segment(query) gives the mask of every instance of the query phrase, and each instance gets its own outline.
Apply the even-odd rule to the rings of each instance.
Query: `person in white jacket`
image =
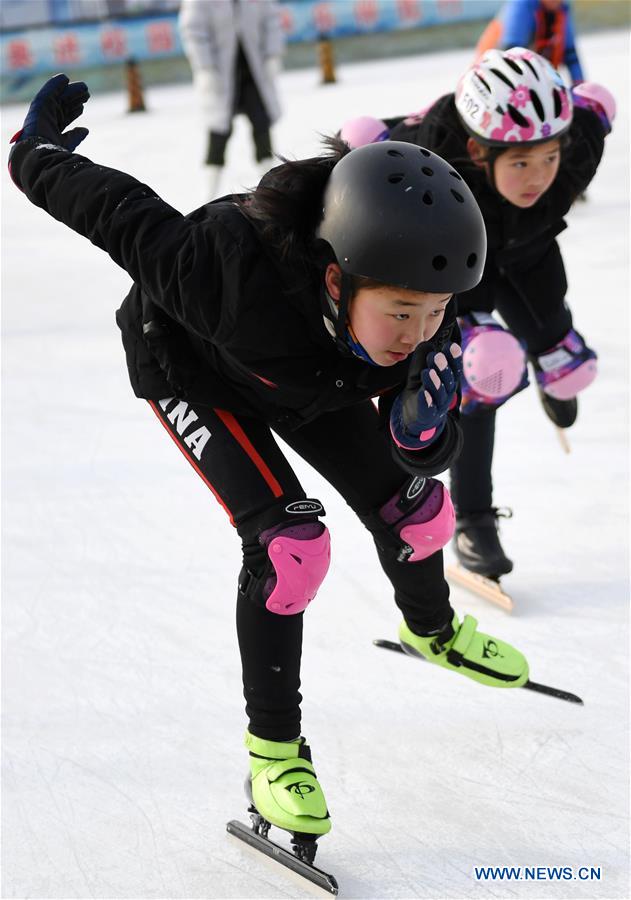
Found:
[[[275,82],[280,66],[284,45],[280,6],[275,0],[181,0],[179,23],[183,45],[192,69],[194,82],[201,96],[206,123],[209,132],[206,162],[210,169],[211,194],[216,194],[225,159],[226,147],[232,131],[232,122],[235,115],[244,113],[251,122],[256,160],[262,175],[272,164],[271,125],[280,118],[281,110]]]

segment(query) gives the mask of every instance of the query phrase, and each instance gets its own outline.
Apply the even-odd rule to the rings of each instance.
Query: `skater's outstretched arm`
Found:
[[[569,195],[573,200],[585,190],[595,175],[603,154],[606,136],[611,132],[616,111],[616,104],[613,95],[602,85],[590,82],[573,87],[572,96],[574,106],[572,122],[567,146],[563,150],[561,164],[557,178],[550,192],[552,196],[556,193]]]
[[[87,128],[64,129],[82,114],[89,93],[84,82],[70,83],[66,75],[61,74],[49,79],[32,101],[23,127],[15,137],[9,163],[11,176],[30,201],[107,252],[159,306],[188,329],[208,338],[212,336],[219,318],[222,277],[218,246],[232,243],[231,235],[218,225],[214,245],[209,240],[208,227],[202,230],[155,194],[151,188],[125,173],[96,164],[72,152],[88,134]],[[186,304],[189,295],[209,297],[208,304]]]

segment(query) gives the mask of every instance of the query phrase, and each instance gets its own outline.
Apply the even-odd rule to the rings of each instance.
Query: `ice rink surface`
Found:
[[[239,546],[222,510],[167,437],[149,407],[131,395],[115,315],[130,279],[102,253],[28,203],[3,175],[3,516],[4,685],[3,897],[36,898],[299,898],[319,892],[225,836],[226,820],[244,816],[244,719],[234,618]],[[583,37],[579,47],[589,76],[614,90],[620,111],[598,175],[561,236],[576,326],[599,352],[599,378],[580,400],[580,419],[570,433],[572,455],[564,455],[531,387],[498,414],[495,502],[515,509],[501,536],[517,567],[506,581],[517,607],[511,616],[454,588],[454,608],[478,616],[482,629],[515,643],[530,659],[532,678],[577,692],[586,702],[581,708],[523,691],[498,691],[372,647],[373,637],[395,637],[399,617],[367,532],[321,478],[292,455],[308,495],[323,500],[333,543],[333,567],[306,619],[303,673],[304,727],[332,813],[334,831],[322,840],[317,863],[338,877],[342,897],[355,898],[617,898],[628,897],[628,353],[629,259],[628,35],[621,31]],[[205,139],[191,86],[147,89],[148,113],[129,117],[123,95],[95,96],[81,122],[92,130],[81,151],[98,162],[132,172],[184,213],[208,200],[201,161]],[[339,67],[337,86],[320,87],[315,69],[282,74],[285,115],[276,131],[277,150],[296,157],[317,153],[319,132],[333,131],[352,114],[396,115],[419,109],[452,87],[471,55],[462,51]],[[599,881],[478,882],[472,869],[479,865],[601,867]],[[248,128],[240,121],[230,146],[226,190],[255,182]],[[2,146],[22,122],[26,107],[3,108]]]

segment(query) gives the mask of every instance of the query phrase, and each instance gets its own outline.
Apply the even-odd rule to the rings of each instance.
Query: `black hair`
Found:
[[[326,260],[326,249],[321,247],[314,234],[322,218],[324,191],[333,167],[350,151],[348,145],[336,136],[325,136],[323,142],[326,152],[320,156],[303,160],[290,160],[280,156],[281,164],[267,173],[252,193],[237,200],[247,219],[252,221],[265,243],[275,249],[281,259],[300,258],[307,262],[322,263]]]
[[[495,175],[495,164],[498,158],[505,153],[510,150],[520,146],[525,146],[521,142],[513,142],[500,146],[491,146],[483,144],[473,136],[469,135],[483,150],[483,154],[475,161],[469,156],[453,161],[454,166],[461,171],[465,170],[471,172],[476,168],[480,171],[479,162],[488,165],[488,172],[485,172],[485,178],[496,192]],[[558,138],[561,157],[567,150],[571,142],[570,133],[567,131]],[[554,135],[549,140],[555,140]],[[526,146],[537,146],[527,144]]]
[[[544,142],[540,141],[532,144],[517,142],[513,142],[500,146],[485,146],[480,144],[486,152],[479,159],[480,162],[488,163],[492,166],[501,155],[512,149],[525,146],[535,146]],[[569,132],[565,132],[556,140],[559,140],[559,148],[562,153],[567,150],[571,141]],[[551,136],[549,140],[555,140],[555,136]]]
[[[306,274],[319,280],[328,264],[337,262],[334,252],[328,243],[316,238],[316,230],[322,219],[324,193],[332,168],[352,150],[338,135],[324,136],[322,141],[325,151],[321,156],[295,161],[280,156],[281,164],[268,172],[250,194],[235,198],[245,216],[253,223],[263,241],[277,253],[280,260],[289,260],[303,266]],[[349,300],[362,288],[375,289],[386,286],[380,282],[363,276],[349,275],[348,280]],[[294,285],[294,290],[300,290],[299,282]]]

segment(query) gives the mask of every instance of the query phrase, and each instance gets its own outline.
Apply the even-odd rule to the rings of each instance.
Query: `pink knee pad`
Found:
[[[483,313],[472,313],[462,318],[461,323],[463,338],[463,373],[464,377],[463,394],[467,394],[469,399],[491,406],[499,406],[517,391],[522,384],[526,370],[526,353],[515,336],[503,328],[491,315]]]
[[[415,562],[425,559],[444,547],[453,536],[455,529],[455,513],[449,492],[441,482],[437,481],[433,489],[424,503],[404,524],[399,533],[400,538],[413,548],[414,553],[409,557],[408,562]]]
[[[272,588],[265,604],[268,611],[281,615],[293,615],[303,612],[314,597],[328,570],[330,563],[330,533],[322,523],[315,522],[296,525],[288,525],[276,531],[268,541],[266,535],[262,536],[267,543],[267,550],[276,575],[270,579],[266,588]]]

